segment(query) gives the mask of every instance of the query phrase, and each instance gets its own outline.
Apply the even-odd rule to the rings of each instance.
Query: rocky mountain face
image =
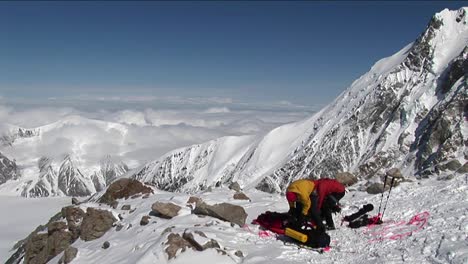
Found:
[[[391,168],[399,168],[405,176],[428,177],[432,175],[454,175],[466,171],[468,158],[467,140],[468,98],[467,87],[468,42],[467,7],[456,11],[444,10],[433,17],[424,32],[413,42],[394,55],[379,61],[365,74],[356,81],[332,103],[307,120],[278,127],[266,135],[242,138],[221,139],[174,151],[138,170],[132,177],[154,185],[161,189],[173,191],[195,191],[237,180],[244,188],[253,187],[266,191],[277,192],[284,190],[288,183],[294,179],[308,177],[334,177],[339,172],[350,172],[371,183],[377,181]]]
[[[37,180],[31,180],[27,182],[23,189],[22,196],[29,197],[68,196],[86,196],[101,190],[110,184],[114,180],[128,171],[128,167],[121,161],[114,161],[109,155],[101,161],[100,166],[92,175],[86,175],[82,173],[71,156],[67,156],[58,164],[52,159],[45,157],[40,158],[38,162],[39,176]]]
[[[0,146],[12,146],[15,141],[19,138],[29,138],[37,136],[40,134],[40,131],[32,129],[16,128],[15,128],[12,133],[5,134],[1,136],[0,137]]]
[[[10,160],[1,153],[0,154],[0,184],[2,184],[11,179],[16,179],[18,175],[17,171],[17,167],[15,163],[16,162],[14,162]]]

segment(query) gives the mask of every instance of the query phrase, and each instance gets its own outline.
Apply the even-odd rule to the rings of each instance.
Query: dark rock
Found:
[[[122,230],[123,226],[122,224],[118,224],[116,227],[116,230],[117,232]]]
[[[165,244],[169,246],[165,249],[165,250],[168,255],[168,259],[171,260],[169,259],[175,258],[178,251],[181,250],[181,252],[185,252],[187,248],[193,248],[193,246],[186,240],[179,235],[180,234],[170,233]]]
[[[442,180],[445,181],[451,180],[455,178],[455,174],[448,174],[450,175],[445,175],[437,177],[437,180],[442,181]]]
[[[156,215],[160,217],[170,219],[178,215],[179,210],[180,212],[181,207],[177,205],[172,203],[167,203],[157,202],[152,205],[152,212]]]
[[[113,209],[117,209],[119,203],[117,202],[119,201],[112,201],[110,205]]]
[[[131,205],[123,205],[121,209],[122,210],[131,210]]]
[[[240,258],[244,258],[244,255],[242,251],[238,250],[233,254],[236,256]]]
[[[67,224],[64,222],[59,221],[57,222],[52,222],[47,225],[48,230],[48,234],[50,235],[57,231],[62,231],[68,228]]]
[[[192,196],[188,199],[187,204],[193,204],[193,203],[197,205],[198,204],[202,202],[202,199],[198,197]]]
[[[192,245],[192,247],[199,251],[202,251],[211,248],[220,248],[219,244],[216,240],[212,239],[211,239],[204,244],[203,245],[201,244],[195,239],[193,234],[189,232],[184,232],[183,236],[182,237]],[[206,238],[206,235],[203,233],[199,231],[196,233],[205,238]]]
[[[443,165],[444,169],[445,170],[456,171],[462,167],[461,163],[457,160],[452,160],[447,163]]]
[[[102,246],[103,249],[108,249],[110,246],[110,242],[106,241],[105,241]]]
[[[464,162],[466,163],[460,168],[459,168],[457,172],[460,173],[468,173],[468,162]]]
[[[79,250],[74,247],[70,246],[65,250],[63,255],[60,259],[58,263],[61,264],[66,264],[71,263],[73,259],[77,256],[78,251]]]
[[[24,263],[46,263],[48,259],[48,249],[47,245],[48,239],[48,235],[47,233],[43,233],[41,234],[37,234],[31,237],[26,246],[26,251],[24,259]]]
[[[81,231],[80,238],[85,241],[90,241],[98,238],[102,236],[112,227],[113,223],[117,221],[111,212],[88,207],[86,214],[81,225]]]
[[[237,192],[240,192],[241,190],[241,189],[240,185],[236,182],[232,182],[229,186],[229,189],[233,190]]]
[[[239,200],[249,200],[250,202],[250,198],[243,193],[241,192],[237,192],[239,193],[235,193],[233,196],[234,199]]]
[[[56,256],[62,252],[72,244],[73,240],[71,232],[63,230],[57,229],[51,233],[49,229],[49,234],[47,242],[48,253],[49,259],[50,259]],[[56,227],[60,228],[63,226],[58,226]],[[59,222],[62,223],[64,222]]]
[[[72,205],[79,205],[80,203],[78,199],[74,197],[72,199]]]
[[[384,192],[384,185],[381,183],[374,183],[370,185],[366,188],[367,193],[372,194],[378,194]]]
[[[348,172],[339,172],[341,173],[337,173],[335,177],[336,180],[341,183],[345,186],[349,186],[353,185],[358,182],[358,181],[357,177],[352,174]]]
[[[194,214],[205,215],[217,218],[226,221],[236,224],[240,226],[243,226],[247,217],[247,214],[242,206],[234,205],[228,203],[224,203],[212,205],[209,205],[203,202],[202,201],[193,211]]]
[[[149,224],[149,222],[151,218],[150,216],[144,216],[141,218],[140,225],[144,226],[148,224]]]
[[[6,260],[5,264],[16,264],[21,263],[22,260],[25,259],[26,252],[28,245],[33,239],[33,237],[37,236],[39,232],[43,233],[45,232],[49,237],[48,227],[51,223],[59,221],[62,219],[62,213],[60,212],[50,218],[50,219],[46,225],[40,225],[24,239],[19,241],[15,244],[13,248],[16,252],[12,254],[8,260]],[[51,227],[51,229],[56,229],[61,230],[60,224],[59,227]]]
[[[146,194],[148,195],[153,192],[151,188],[134,179],[122,178],[112,183],[107,189],[105,193],[98,201],[104,203],[111,205],[116,199],[128,198],[134,195],[139,194]]]
[[[66,220],[67,220],[67,224],[68,228],[72,235],[73,240],[77,239],[80,235],[80,226],[84,217],[86,214],[83,210],[78,207],[70,206],[62,208],[62,209],[61,213]]]

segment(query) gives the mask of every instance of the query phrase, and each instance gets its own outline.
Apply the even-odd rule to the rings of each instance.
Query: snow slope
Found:
[[[381,196],[356,191],[356,187],[350,187],[342,202],[344,208],[341,215],[334,215],[337,230],[329,231],[332,240],[331,251],[322,254],[283,243],[284,237],[277,237],[271,233],[260,235],[258,226],[249,223],[266,210],[284,212],[289,207],[283,196],[261,192],[254,189],[245,191],[252,201],[233,200],[234,191],[222,187],[196,195],[210,204],[227,202],[243,206],[248,214],[247,225],[243,227],[235,226],[214,218],[194,216],[186,205],[189,194],[158,191],[147,199],[139,198],[118,201],[122,205],[127,204],[136,210],[131,212],[93,203],[79,205],[83,209],[89,206],[111,211],[116,217],[119,213],[123,218],[116,225],[124,226],[119,232],[114,227],[101,238],[87,242],[79,240],[72,245],[78,249],[78,255],[73,263],[213,263],[268,263],[272,264],[297,263],[432,263],[468,263],[468,176],[464,175],[449,181],[440,181],[429,179],[412,182],[405,182],[393,189],[388,203],[383,225],[371,229],[367,228],[353,229],[339,225],[342,216],[356,211],[364,204],[373,203],[376,209],[371,213],[375,215]],[[222,255],[213,250],[197,252],[190,249],[178,253],[175,259],[169,260],[165,252],[167,234],[162,231],[169,227],[173,227],[171,232],[181,234],[186,230],[191,232],[202,231],[207,237],[215,239],[228,254]],[[152,216],[149,224],[143,227],[139,223],[142,217],[150,212],[152,204],[157,201],[171,202],[184,207],[174,219],[164,219]],[[411,218],[423,212],[428,214],[427,223],[416,229],[414,224],[407,224]],[[412,230],[410,235],[392,239],[388,237]],[[233,254],[238,250],[242,251],[244,258],[239,258]],[[106,240],[111,244],[107,250],[101,247]],[[385,232],[382,240],[376,241],[383,236],[375,234],[380,230]],[[59,255],[48,263],[58,263]],[[403,225],[395,226],[402,221]]]
[[[227,170],[208,172],[206,168],[219,161],[216,153],[231,152],[224,146],[220,146],[216,140],[172,152],[140,168],[133,177],[166,190],[192,191],[203,190],[213,185],[237,181],[245,188],[257,188],[265,191],[280,192],[294,179],[309,177],[334,177],[337,172],[347,171],[374,182],[390,168],[398,167],[406,174],[420,178],[445,172],[447,164],[456,164],[455,171],[468,162],[467,138],[462,135],[466,131],[468,111],[464,106],[468,96],[468,83],[466,77],[468,73],[468,22],[467,7],[454,11],[444,10],[433,17],[426,29],[416,40],[393,55],[379,61],[366,73],[357,80],[332,103],[308,119],[302,121],[281,126],[268,133],[242,141],[242,152],[236,151]],[[208,155],[197,155],[196,159],[191,158],[194,148],[209,149]],[[171,184],[177,177],[179,184]],[[222,159],[227,160],[224,153]]]

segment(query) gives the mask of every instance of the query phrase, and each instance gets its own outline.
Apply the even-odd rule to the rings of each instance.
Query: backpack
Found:
[[[314,248],[322,248],[329,247],[331,239],[329,235],[324,231],[319,231],[316,229],[311,227],[303,228],[293,224],[289,224],[287,228],[288,228],[286,235],[288,235],[290,231],[288,230],[293,230],[293,232],[297,232],[299,233],[307,236],[307,238],[308,239],[300,241],[305,245]],[[296,239],[297,240],[294,236],[289,236]]]
[[[252,221],[253,224],[257,224],[264,228],[265,229],[269,230],[278,234],[284,234],[284,231],[288,223],[289,215],[286,213],[282,213],[266,211],[266,212],[259,215],[256,219]]]

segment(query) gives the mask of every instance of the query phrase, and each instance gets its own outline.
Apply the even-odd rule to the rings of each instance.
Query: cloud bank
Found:
[[[297,121],[310,116],[313,110],[283,102],[267,104],[236,103],[226,98],[171,98],[166,100],[151,98],[114,98],[110,97],[91,100],[69,100],[64,107],[64,100],[55,99],[48,101],[47,105],[20,103],[3,103],[0,107],[0,135],[13,134],[19,127],[40,131],[40,137],[16,140],[12,146],[1,146],[0,151],[9,157],[16,159],[19,164],[26,167],[35,167],[40,156],[58,158],[71,153],[83,167],[92,167],[105,156],[110,155],[119,157],[132,168],[157,158],[171,150],[189,145],[201,143],[220,137],[231,135],[262,134],[282,124]]]

